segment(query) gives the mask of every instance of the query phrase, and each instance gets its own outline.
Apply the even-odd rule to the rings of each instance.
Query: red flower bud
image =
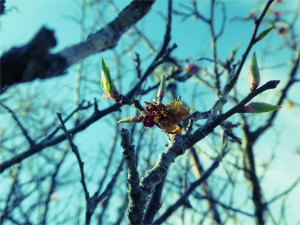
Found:
[[[282,27],[278,29],[278,33],[283,36],[287,34],[288,33],[288,29],[283,27]]]
[[[185,69],[186,72],[190,74],[193,74],[199,72],[200,68],[196,65],[192,63],[191,63],[187,65]]]
[[[276,19],[280,19],[279,18],[281,14],[280,10],[275,10],[273,13]]]

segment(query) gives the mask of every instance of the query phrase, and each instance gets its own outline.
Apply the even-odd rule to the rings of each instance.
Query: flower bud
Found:
[[[288,33],[288,29],[284,27],[282,27],[278,29],[278,33],[283,36],[284,36]]]
[[[102,60],[102,67],[101,82],[101,86],[105,93],[109,93],[114,89],[114,85],[110,75],[110,72],[108,67],[105,63],[103,59]]]
[[[234,59],[235,56],[240,47],[240,45],[237,45],[230,53],[229,57],[231,60]]]
[[[131,116],[120,120],[116,123],[138,123],[143,121],[143,116],[139,115],[141,116]]]
[[[256,89],[259,85],[260,81],[260,74],[256,58],[256,55],[254,51],[252,58],[250,67],[249,72],[250,89],[252,91]]]
[[[165,94],[166,88],[166,80],[165,75],[163,75],[161,80],[157,95],[158,97],[158,103],[161,103],[163,98]]]
[[[257,17],[257,10],[254,9],[250,11],[250,13],[245,17],[241,19],[245,20],[254,19]]]
[[[275,10],[273,13],[276,19],[279,19],[281,15],[281,11],[279,10]]]
[[[260,33],[255,40],[256,42],[259,41],[265,37],[274,27],[275,26],[273,26],[269,28]]]
[[[118,91],[114,85],[112,78],[111,80],[110,72],[108,67],[105,63],[103,59],[102,60],[102,70],[101,79],[100,83],[103,90],[104,91],[103,98],[107,98],[107,97],[113,100],[113,101],[117,101],[118,95],[119,97],[119,93]]]
[[[186,67],[185,69],[186,73],[191,74],[198,73],[200,69],[198,66],[192,63],[189,63]]]
[[[271,112],[279,109],[282,106],[278,106],[266,103],[258,102],[253,102],[243,107],[242,112],[245,113],[260,113]]]

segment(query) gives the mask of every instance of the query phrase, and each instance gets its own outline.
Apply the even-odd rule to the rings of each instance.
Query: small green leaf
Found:
[[[142,122],[143,118],[142,116],[132,116],[125,118],[118,121],[117,123],[137,123]]]
[[[161,79],[160,85],[158,91],[157,95],[160,99],[161,101],[163,97],[164,97],[166,88],[166,79],[164,74]]]
[[[271,112],[279,109],[282,106],[278,106],[266,103],[260,102],[254,102],[249,104],[245,106],[244,107],[244,112],[247,113],[260,113]]]
[[[255,40],[256,42],[259,41],[265,37],[274,27],[275,26],[273,26],[269,28],[260,33],[256,39]]]
[[[232,59],[234,58],[236,54],[240,47],[240,45],[237,45],[230,53],[230,54],[229,58]]]

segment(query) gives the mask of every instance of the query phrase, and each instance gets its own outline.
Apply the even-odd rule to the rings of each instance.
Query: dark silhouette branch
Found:
[[[81,60],[85,59],[89,56],[115,47],[124,33],[148,13],[155,0],[150,0],[142,1],[134,0],[111,22],[103,28],[97,32],[88,36],[87,40],[67,48],[55,54],[52,54],[48,51],[52,48],[55,47],[57,42],[53,31],[45,27],[42,28],[28,44],[22,47],[12,49],[2,55],[0,59],[1,63],[1,72],[0,91],[12,85],[24,82],[29,82],[37,78],[44,79],[56,76],[60,76],[64,74],[67,68]]]

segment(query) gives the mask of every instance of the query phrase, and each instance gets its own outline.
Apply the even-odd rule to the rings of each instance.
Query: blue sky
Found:
[[[7,1],[8,14],[0,18],[1,31],[0,54],[14,46],[18,46],[23,44],[30,40],[35,33],[44,25],[55,30],[55,34],[58,40],[58,46],[53,50],[54,52],[70,45],[77,43],[80,39],[80,30],[77,24],[67,16],[72,16],[79,17],[80,11],[76,1],[66,0],[45,0],[13,1]],[[297,169],[299,165],[300,156],[295,153],[296,148],[300,146],[300,130],[299,109],[288,109],[283,106],[275,126],[264,135],[259,141],[256,146],[257,160],[258,164],[263,163],[266,159],[273,148],[277,148],[276,154],[277,160],[272,164],[267,181],[264,185],[264,189],[271,189],[266,195],[270,195],[287,187],[295,178],[299,176]],[[174,53],[180,58],[189,58],[195,62],[200,54],[205,53],[210,54],[210,42],[204,35],[209,35],[208,31],[202,24],[195,20],[189,19],[183,23],[180,19],[174,18],[174,29],[172,30],[173,40],[178,46]],[[241,45],[238,56],[244,51],[249,40],[253,25],[249,22],[244,23],[238,22],[232,22],[227,25],[226,31],[220,41],[220,56],[225,59],[231,50],[239,44]],[[166,10],[166,1],[160,0],[155,3],[151,12],[147,16],[147,20],[139,23],[140,27],[144,28],[146,33],[154,44],[159,45],[163,33],[165,29],[165,25],[162,18],[156,15],[160,11]],[[228,17],[237,14],[241,16],[246,15],[253,8],[257,8],[256,2],[250,1],[225,1],[231,6],[227,8]],[[287,71],[286,68],[274,70],[266,70],[262,71],[262,84],[270,79],[284,79],[284,75]],[[298,187],[293,193],[289,201],[291,216],[292,221],[297,218],[297,203],[295,200],[300,198],[300,191]],[[78,142],[87,143],[90,148],[96,145],[92,140],[90,133],[99,129],[99,123],[97,123],[82,133],[84,137],[87,132],[86,139],[78,139]],[[76,65],[69,70],[69,74],[64,78],[61,87],[68,84],[71,90],[73,87]],[[248,67],[244,66],[239,82],[239,89],[242,93],[248,85],[247,68]],[[269,59],[264,65],[273,65],[286,59],[286,54],[283,52]],[[290,1],[284,5],[280,5],[280,9],[284,11],[286,7],[290,9],[294,9],[298,1]],[[299,96],[299,88],[293,87],[289,95],[293,101],[298,99],[294,96]],[[273,34],[269,37],[268,41],[275,44],[281,41],[280,36]],[[49,81],[49,91],[56,92],[55,88],[57,80],[53,80]],[[267,43],[262,41],[254,49],[259,52]],[[111,52],[105,52],[95,57],[103,57],[110,58]],[[272,95],[269,95],[257,98],[261,100],[265,98],[272,103]],[[203,11],[207,11],[208,1],[203,1]],[[72,91],[66,91],[64,95],[72,99]],[[120,1],[119,4],[120,10],[126,3]],[[175,0],[175,5],[184,1]],[[252,120],[257,121],[256,115],[254,115]],[[100,89],[97,97],[101,96]],[[278,139],[278,135],[280,137],[278,142],[273,141]],[[245,65],[249,65],[249,58],[248,60]],[[263,57],[258,54],[258,59]],[[87,98],[93,99],[94,95]],[[36,85],[41,84],[37,80]],[[281,83],[278,88],[282,87]],[[146,53],[141,50],[141,53]]]

